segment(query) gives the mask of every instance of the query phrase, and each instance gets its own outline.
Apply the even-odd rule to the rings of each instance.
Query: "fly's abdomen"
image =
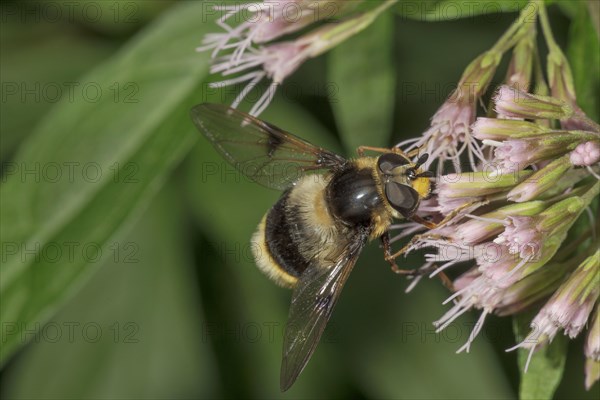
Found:
[[[313,175],[302,179],[293,187],[284,193],[275,205],[265,215],[252,239],[255,259],[258,266],[266,275],[279,285],[286,287],[293,287],[297,280],[310,264],[322,265],[336,256],[344,246],[343,236],[333,217],[329,213],[326,203],[325,189],[328,182],[328,177]]]

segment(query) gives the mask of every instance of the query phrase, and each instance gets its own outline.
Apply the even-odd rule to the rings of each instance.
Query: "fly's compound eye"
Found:
[[[387,153],[379,157],[378,162],[378,167],[381,172],[385,174],[391,175],[393,169],[399,166],[404,165],[409,163],[409,160],[395,153]]]
[[[395,182],[390,182],[385,185],[385,195],[388,201],[393,208],[405,217],[409,217],[413,215],[417,208],[419,203],[419,196],[416,190],[409,186]]]

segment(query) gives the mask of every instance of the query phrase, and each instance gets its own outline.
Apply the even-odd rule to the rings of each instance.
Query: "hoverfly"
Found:
[[[252,238],[255,261],[259,268],[278,285],[294,289],[285,332],[280,384],[282,392],[291,387],[308,362],[318,343],[346,281],[362,249],[369,240],[379,238],[382,242],[386,259],[397,272],[414,272],[399,269],[393,260],[400,254],[392,254],[388,231],[393,219],[410,218],[429,226],[429,222],[417,217],[415,213],[421,200],[429,195],[431,190],[430,173],[419,168],[428,159],[425,153],[414,163],[404,154],[394,150],[363,147],[358,149],[361,156],[365,150],[374,150],[384,153],[378,157],[361,157],[349,160],[322,148],[313,145],[268,123],[226,106],[206,103],[194,107],[191,111],[193,122],[221,155],[243,174],[256,183],[283,191],[282,196],[263,218]]]

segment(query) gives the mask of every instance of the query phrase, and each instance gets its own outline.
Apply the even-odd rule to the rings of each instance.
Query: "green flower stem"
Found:
[[[530,34],[531,25],[531,11],[526,7],[516,20],[489,50],[476,57],[465,69],[457,86],[462,99],[472,103],[485,92],[502,58],[503,54],[516,45],[523,38]],[[537,12],[538,11],[534,11],[534,16]]]
[[[504,53],[514,46],[523,36],[527,35],[532,25],[536,25],[531,23],[535,21],[539,8],[534,6],[534,11],[532,15],[530,8],[526,6],[521,12],[517,19],[499,39],[489,51],[495,52]]]
[[[538,95],[547,96],[550,94],[550,90],[546,81],[543,71],[542,66],[542,62],[538,46],[535,46],[534,50],[535,52],[535,75],[536,83],[534,91],[534,94]],[[543,119],[538,121],[544,121]]]
[[[547,14],[544,3],[544,1],[539,1],[535,1],[536,4],[536,8],[538,11],[544,37],[549,47],[550,51],[556,50],[560,51],[560,47],[557,44],[554,38],[549,22]]]
[[[372,10],[362,13],[357,16],[335,24],[327,24],[306,36],[307,39],[316,38],[318,44],[313,47],[310,56],[315,57],[322,54],[365,29],[373,23],[379,15],[395,4],[399,0],[388,0]]]
[[[541,1],[537,1],[537,5],[539,9],[540,20],[544,37],[549,49],[549,53],[547,59],[547,67],[548,79],[551,87],[553,96],[569,101],[575,109],[575,114],[569,119],[584,123],[587,129],[600,133],[600,125],[586,116],[579,108],[576,103],[576,94],[573,76],[568,60],[556,42],[552,33],[544,3]]]
[[[535,50],[535,42],[536,36],[535,19],[522,26],[516,36],[521,37],[515,46],[507,74],[507,83],[514,86],[514,85],[523,90],[528,91],[530,86],[534,60]]]

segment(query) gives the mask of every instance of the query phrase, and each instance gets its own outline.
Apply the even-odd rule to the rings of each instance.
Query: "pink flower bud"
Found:
[[[600,137],[598,141],[590,141],[583,143],[579,144],[570,154],[570,159],[572,164],[576,166],[592,166],[600,161]]]
[[[534,119],[564,119],[572,116],[573,110],[567,103],[551,97],[531,94],[503,84],[498,90],[494,97],[495,109],[500,116],[511,118]]]

